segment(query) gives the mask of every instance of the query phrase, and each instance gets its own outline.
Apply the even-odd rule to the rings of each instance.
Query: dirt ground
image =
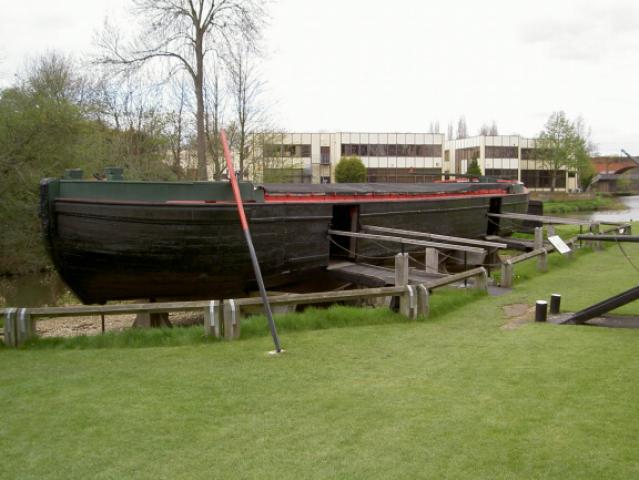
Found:
[[[534,315],[535,307],[527,304],[513,304],[511,305],[507,305],[503,307],[503,313],[507,321],[501,328],[507,330],[513,330],[521,326],[534,320]]]
[[[85,317],[55,318],[38,320],[36,323],[36,331],[38,336],[43,337],[70,337],[84,335],[96,335],[101,334],[101,320],[99,316],[89,316]],[[136,315],[109,315],[105,317],[105,332],[118,331],[122,331],[132,327],[135,320]],[[169,320],[173,326],[183,326],[202,323],[203,319],[201,315],[189,313],[178,313],[169,315]]]

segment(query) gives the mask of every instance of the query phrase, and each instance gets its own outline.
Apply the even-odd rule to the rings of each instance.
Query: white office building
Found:
[[[472,160],[477,161],[483,175],[522,181],[531,189],[544,190],[550,188],[550,173],[535,157],[535,140],[515,135],[481,136],[445,141],[444,135],[427,133],[394,133],[337,132],[333,133],[258,133],[250,135],[248,148],[249,152],[245,175],[255,182],[275,183],[282,182],[309,183],[331,183],[335,181],[334,172],[337,164],[343,156],[358,156],[367,168],[367,182],[418,183],[439,180],[465,174]],[[557,180],[557,189],[573,191],[579,188],[575,172],[562,171]]]

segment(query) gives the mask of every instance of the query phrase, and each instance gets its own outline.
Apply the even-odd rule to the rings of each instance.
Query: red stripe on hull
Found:
[[[441,192],[421,194],[403,194],[399,193],[391,194],[384,194],[376,193],[347,195],[339,194],[320,194],[316,195],[300,194],[288,194],[276,195],[265,193],[264,197],[265,203],[304,203],[345,202],[365,202],[398,201],[449,198],[457,198],[471,196],[500,195],[508,195],[510,194],[502,189],[485,189],[468,192]]]

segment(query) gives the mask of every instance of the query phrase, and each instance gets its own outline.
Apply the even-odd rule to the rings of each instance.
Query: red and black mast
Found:
[[[241,225],[249,251],[255,275],[257,281],[265,312],[277,354],[282,352],[276,327],[266,292],[259,264],[252,240],[242,201],[238,183],[235,173],[231,154],[225,132],[222,128],[220,135],[227,166],[228,173],[234,196],[237,206]]]

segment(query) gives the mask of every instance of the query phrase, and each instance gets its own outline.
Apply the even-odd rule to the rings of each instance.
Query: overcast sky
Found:
[[[485,122],[497,121],[500,132],[536,136],[551,112],[564,109],[571,118],[581,115],[592,128],[593,138],[601,153],[618,153],[622,147],[639,156],[639,0],[500,0],[437,2],[402,0],[325,0],[321,2],[278,0],[270,6],[271,18],[265,37],[267,57],[262,68],[266,82],[265,100],[270,107],[276,124],[289,131],[367,131],[414,132],[427,131],[431,121],[439,121],[444,133],[448,123],[465,114],[472,135]],[[93,38],[107,16],[120,21],[123,28],[130,23],[122,21],[130,0],[65,0],[61,2],[0,0],[0,86],[7,86],[29,57],[52,49],[79,56],[91,51]]]

